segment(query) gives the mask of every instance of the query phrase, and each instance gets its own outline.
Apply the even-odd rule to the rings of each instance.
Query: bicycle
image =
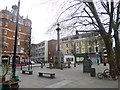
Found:
[[[106,69],[102,72],[97,73],[97,77],[100,79],[104,79],[102,78],[106,79],[110,79],[109,80],[111,79],[116,80],[118,79],[119,71],[116,69]]]

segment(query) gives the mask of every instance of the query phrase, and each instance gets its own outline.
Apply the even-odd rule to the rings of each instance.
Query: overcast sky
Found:
[[[55,23],[56,14],[58,6],[56,3],[57,0],[20,0],[20,14],[22,17],[23,15],[25,19],[26,18],[28,14],[28,18],[31,19],[32,23],[32,43],[38,43],[45,40],[56,39],[56,33],[55,33],[51,35],[46,33],[47,31],[51,26],[54,21]],[[12,5],[16,5],[14,4],[18,5],[18,0],[0,0],[0,10],[5,9],[7,5],[7,8],[10,12],[12,8],[11,9]]]

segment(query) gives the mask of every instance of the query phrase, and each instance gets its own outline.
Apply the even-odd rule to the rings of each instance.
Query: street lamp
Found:
[[[30,64],[31,64],[31,68],[32,70],[32,63],[31,63],[30,62],[31,52],[31,25],[29,29],[30,30],[29,37],[29,53],[28,51],[29,55],[29,61],[28,66],[28,70],[30,70]]]
[[[12,70],[13,76],[11,77],[15,78],[16,66],[16,56],[17,44],[17,40],[18,28],[19,15],[19,10],[20,4],[20,0],[18,2],[18,8],[16,20],[16,24],[15,33],[14,46],[14,50],[12,64]]]

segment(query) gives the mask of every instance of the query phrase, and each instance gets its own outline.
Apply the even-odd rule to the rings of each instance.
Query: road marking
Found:
[[[44,88],[59,88],[67,84],[73,82],[70,80],[63,80],[63,81],[50,85]]]

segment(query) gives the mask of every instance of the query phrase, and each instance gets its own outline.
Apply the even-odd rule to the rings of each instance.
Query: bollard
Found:
[[[68,62],[68,68],[70,68],[70,62]]]
[[[19,76],[15,76],[15,80],[18,81],[19,81]]]
[[[61,63],[61,70],[63,70],[63,63]]]
[[[32,63],[31,65],[31,70],[32,68]]]
[[[53,64],[49,63],[49,68],[52,69],[52,65]]]
[[[44,67],[45,65],[45,60],[44,62]]]
[[[21,71],[22,69],[22,64],[21,66]]]
[[[43,63],[41,61],[41,68],[43,68]]]
[[[106,63],[104,61],[104,66],[106,66]]]
[[[91,68],[90,71],[90,75],[91,77],[95,77],[96,75],[96,73],[95,68]]]
[[[74,67],[76,67],[76,63],[74,63]]]

